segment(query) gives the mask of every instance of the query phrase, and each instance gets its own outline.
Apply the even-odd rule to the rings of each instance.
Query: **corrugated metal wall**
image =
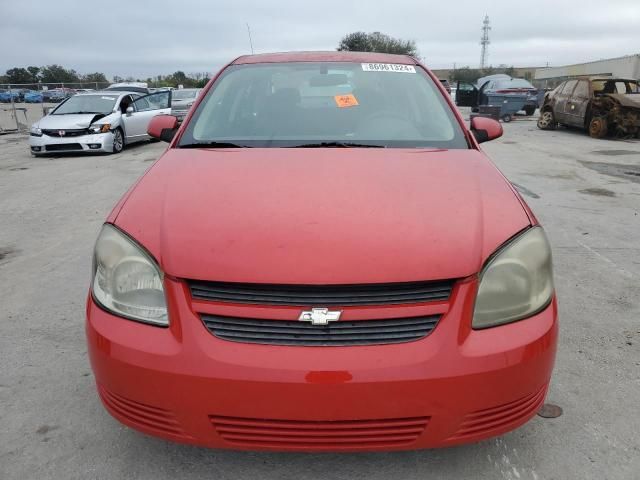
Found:
[[[610,75],[625,78],[640,79],[640,54],[622,57],[559,67],[553,67],[537,69],[535,75],[535,80],[555,80],[578,76],[593,75]]]

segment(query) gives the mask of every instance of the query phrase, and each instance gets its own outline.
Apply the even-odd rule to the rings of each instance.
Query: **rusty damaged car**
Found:
[[[559,125],[582,128],[586,129],[592,138],[603,138],[610,134],[620,138],[628,138],[640,136],[640,87],[638,81],[634,80],[608,77],[593,77],[567,80],[545,95],[537,125],[541,130],[553,130]]]

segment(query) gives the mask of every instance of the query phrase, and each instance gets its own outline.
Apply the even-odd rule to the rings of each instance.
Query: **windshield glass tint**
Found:
[[[78,95],[70,98],[56,109],[53,114],[57,115],[61,114],[84,113],[97,113],[108,114],[113,111],[118,95],[111,95],[105,94],[103,95]]]
[[[512,80],[498,81],[495,88],[499,89],[518,88],[523,88],[534,89],[533,85],[526,80],[522,79],[510,79]]]
[[[177,90],[173,90],[172,95],[172,99],[176,100],[180,100],[193,99],[197,96],[198,91],[196,90],[185,90],[179,89]]]
[[[379,64],[380,69],[370,69],[369,64],[351,63],[279,63],[275,64],[241,65],[229,67],[221,76],[200,105],[181,138],[179,146],[197,143],[223,142],[255,147],[293,146],[331,142],[400,147],[468,148],[463,132],[448,105],[430,77],[420,67]]]

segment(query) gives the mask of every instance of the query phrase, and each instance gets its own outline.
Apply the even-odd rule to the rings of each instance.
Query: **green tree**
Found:
[[[8,83],[22,84],[31,83],[32,79],[31,75],[27,69],[18,67],[16,67],[6,71],[6,76],[8,80]]]
[[[177,71],[172,74],[168,80],[171,86],[177,87],[178,85],[182,85],[186,88],[193,88],[196,84],[196,80],[188,75],[181,71]]]
[[[40,75],[41,68],[36,66],[29,66],[28,65],[27,70],[31,76],[31,82],[36,83],[40,80]]]
[[[367,33],[363,32],[355,32],[347,35],[342,38],[337,49],[339,51],[351,51],[372,52],[398,54],[405,54],[416,57],[418,54],[416,45],[414,40],[403,40],[378,32]]]
[[[103,73],[99,72],[93,72],[95,73],[90,73],[82,76],[80,80],[84,83],[99,83],[104,84],[109,83],[106,77]]]
[[[59,65],[54,64],[48,66],[42,67],[41,78],[42,83],[75,83],[79,82],[79,78],[77,73],[72,69],[66,69]]]
[[[372,51],[371,45],[369,41],[369,35],[365,32],[355,32],[349,34],[342,38],[339,45],[337,49],[339,51],[359,51],[363,52]]]

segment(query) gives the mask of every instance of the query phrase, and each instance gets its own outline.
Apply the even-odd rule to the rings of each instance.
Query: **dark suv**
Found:
[[[632,137],[640,134],[640,88],[637,80],[620,79],[607,77],[583,78],[568,80],[546,94],[537,124],[541,130],[553,130],[559,124],[587,129],[593,138],[604,138],[608,133],[612,133],[619,137]]]

